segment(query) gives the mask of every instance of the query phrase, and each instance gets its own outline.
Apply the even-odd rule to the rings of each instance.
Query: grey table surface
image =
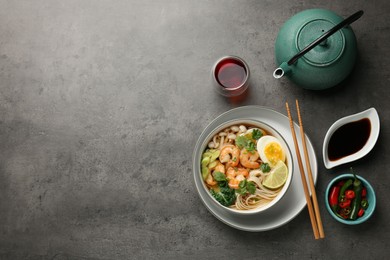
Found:
[[[388,259],[390,231],[388,220],[390,213],[389,186],[390,46],[390,2],[385,0],[369,1],[190,1],[186,0],[140,1],[74,1],[0,1],[0,259],[215,259],[224,258],[241,259]],[[319,160],[317,189],[326,238],[322,240],[314,240],[306,208],[290,222],[276,229],[264,232],[246,232],[229,227],[214,217],[201,202],[194,184],[191,160],[194,146],[203,129],[218,115],[235,107],[250,105],[266,106],[285,114],[285,101],[293,102],[296,98],[300,100],[307,134],[311,139]],[[364,16],[352,25],[357,38],[359,55],[355,68],[349,78],[339,86],[325,91],[309,91],[296,86],[286,79],[276,80],[271,75],[275,68],[274,43],[279,29],[286,20],[298,12],[310,8],[326,8],[346,17],[359,9],[365,10]],[[378,143],[370,154],[352,165],[357,172],[371,182],[377,193],[377,208],[371,219],[360,226],[347,226],[334,221],[326,210],[324,201],[325,187],[333,177],[349,170],[350,164],[327,171],[322,162],[322,143],[327,130],[338,118],[365,110],[370,107],[377,108],[381,121],[381,131]],[[242,102],[232,103],[212,91],[209,71],[216,59],[228,54],[238,55],[246,60],[252,72],[249,94]]]

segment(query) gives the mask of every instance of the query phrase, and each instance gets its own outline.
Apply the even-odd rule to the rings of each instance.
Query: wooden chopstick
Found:
[[[303,147],[304,154],[306,163],[306,167],[308,172],[309,181],[310,189],[312,194],[312,198],[314,207],[315,215],[317,222],[320,238],[324,238],[325,236],[319,209],[316,192],[313,179],[310,162],[307,149],[306,142],[303,125],[300,112],[299,103],[297,99],[296,101],[296,106],[298,117],[300,129],[300,131]]]
[[[319,232],[312,203],[309,192],[306,180],[305,172],[303,167],[298,144],[292,119],[289,107],[288,102],[286,102],[286,107],[288,115],[290,126],[295,148],[299,166],[300,170],[300,173],[304,191],[307,204],[311,222],[314,235],[315,239],[319,239]]]

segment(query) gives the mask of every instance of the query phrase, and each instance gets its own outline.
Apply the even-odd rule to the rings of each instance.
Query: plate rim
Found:
[[[301,208],[296,211],[296,214],[294,214],[287,219],[275,225],[267,227],[259,228],[246,228],[239,224],[234,224],[227,220],[222,216],[216,212],[212,208],[205,200],[202,196],[196,178],[196,164],[195,160],[197,148],[198,150],[203,141],[202,137],[206,131],[217,121],[222,118],[228,115],[232,114],[234,118],[228,120],[240,119],[234,115],[234,113],[241,110],[256,111],[263,111],[265,110],[272,114],[275,114],[279,116],[288,120],[288,117],[281,113],[269,107],[256,105],[248,105],[230,109],[222,113],[216,117],[210,122],[207,125],[202,131],[197,140],[194,149],[192,159],[193,164],[192,167],[193,180],[194,180],[197,192],[200,199],[210,213],[220,221],[225,224],[233,228],[244,231],[255,232],[260,232],[275,229],[292,221],[295,217],[299,215],[306,206],[306,201],[304,197],[303,198],[304,202],[301,207]],[[310,149],[315,163],[311,160],[311,165],[313,174],[314,184],[316,185],[318,178],[318,160],[313,144],[305,132],[305,134],[308,144],[308,148]],[[258,118],[251,116],[246,116],[246,119],[259,120]],[[293,156],[294,160],[294,164],[297,165],[296,156]],[[294,127],[299,127],[295,121],[294,123]],[[232,213],[225,213],[233,216],[235,215]],[[297,142],[301,143],[300,138]],[[257,214],[261,215],[261,212]],[[244,215],[239,217],[245,217]],[[300,184],[302,182],[299,180]],[[205,134],[206,136],[209,134]],[[295,151],[294,147],[293,151]]]

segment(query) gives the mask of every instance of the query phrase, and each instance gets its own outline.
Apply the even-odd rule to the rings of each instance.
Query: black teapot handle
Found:
[[[291,58],[286,64],[291,65],[295,63],[298,59],[304,55],[323,41],[332,35],[336,32],[344,27],[349,25],[354,22],[362,16],[364,12],[360,10],[336,25],[307,46],[298,53]]]

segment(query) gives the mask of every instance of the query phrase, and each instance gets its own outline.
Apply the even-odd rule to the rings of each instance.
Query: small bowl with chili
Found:
[[[376,199],[374,190],[368,181],[360,176],[349,173],[340,175],[332,180],[328,185],[326,191],[326,207],[330,215],[335,219],[343,224],[354,225],[362,223],[369,219],[373,213],[376,205]]]

